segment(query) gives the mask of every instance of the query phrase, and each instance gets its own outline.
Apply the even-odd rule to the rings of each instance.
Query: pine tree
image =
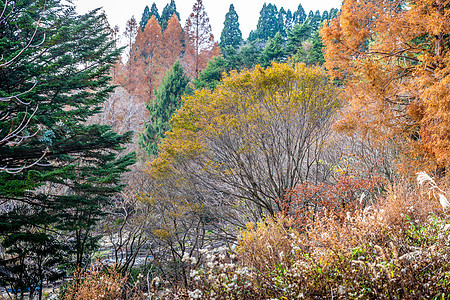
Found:
[[[282,7],[281,7],[278,13],[278,24],[279,32],[283,35],[281,36],[286,37],[286,29],[285,25],[287,17],[287,14],[284,8]]]
[[[93,233],[93,228],[102,214],[102,208],[109,203],[110,197],[121,189],[120,176],[133,161],[132,155],[116,157],[122,145],[130,140],[131,134],[119,135],[111,131],[108,126],[86,125],[85,120],[100,110],[99,106],[113,90],[108,77],[111,66],[118,60],[121,51],[114,48],[106,18],[96,10],[81,16],[76,15],[73,9],[62,5],[59,1],[33,1],[7,2],[0,0],[0,7],[5,7],[5,14],[0,17],[0,97],[17,95],[8,103],[2,102],[1,114],[22,116],[28,114],[27,130],[29,138],[20,142],[16,140],[0,144],[0,165],[23,170],[13,174],[0,170],[0,241],[2,249],[0,256],[0,284],[10,286],[22,292],[28,290],[32,293],[45,280],[55,280],[55,268],[70,262],[73,268],[82,266],[86,262],[88,251],[96,246],[98,239]],[[24,110],[18,103],[26,103],[37,110]],[[5,124],[1,117],[0,129],[14,124]],[[31,42],[32,47],[24,47],[23,41]]]
[[[141,18],[141,21],[139,22],[140,28],[143,31],[147,23],[151,16],[150,14],[150,10],[148,6],[146,6],[144,10],[143,14]]]
[[[160,22],[160,16],[158,10],[158,9],[155,3],[153,3],[150,11],[150,17],[152,16],[156,16],[155,17],[158,22]]]
[[[177,61],[166,75],[161,84],[155,93],[155,100],[151,103],[146,104],[149,112],[149,122],[145,124],[144,132],[140,137],[139,142],[141,146],[149,155],[156,156],[158,153],[158,142],[165,136],[165,132],[170,130],[169,120],[175,112],[181,105],[181,98],[188,90],[189,79],[183,70],[181,64]]]
[[[220,43],[220,47],[222,48],[226,46],[230,46],[236,48],[240,46],[243,41],[242,33],[239,27],[238,16],[234,8],[234,4],[230,4],[229,11],[225,17],[224,26],[221,34]]]
[[[196,0],[196,1],[193,7],[193,11],[190,15],[186,23],[185,30],[185,44],[186,42],[185,50],[184,65],[187,73],[194,78],[197,78],[200,71],[206,67],[207,61],[220,54],[220,50],[214,41],[214,37],[211,32],[211,28],[208,17],[203,4],[202,0]]]
[[[293,17],[293,23],[296,24],[302,24],[306,19],[306,14],[301,4],[299,4],[299,5],[296,12],[294,12]]]
[[[269,43],[266,46],[261,54],[260,61],[262,67],[266,67],[270,65],[272,61],[280,62],[286,59],[283,44],[283,38],[280,32],[277,32],[274,38],[269,39]]]
[[[155,16],[156,19],[159,23],[160,19],[160,15],[159,15],[157,7],[155,3],[153,3],[150,10],[148,6],[145,7],[141,20],[139,24],[142,31],[144,31],[145,28],[148,22],[152,16]]]
[[[265,41],[269,38],[274,37],[276,33],[280,31],[278,15],[278,10],[276,6],[269,3],[267,6],[264,2],[263,8],[261,9],[259,18],[257,26],[255,33],[252,37],[252,39],[249,38],[250,41],[256,39],[260,39]]]
[[[303,43],[309,38],[310,38],[312,29],[309,23],[307,22],[306,22],[302,24],[297,24],[291,29],[293,30],[288,31],[287,37],[287,41],[286,50],[289,55],[293,55],[297,53],[302,47]]]
[[[176,5],[174,1],[175,0],[171,0],[170,4],[167,4],[164,8],[161,14],[160,20],[160,24],[162,31],[165,31],[168,25],[168,22],[171,16],[174,14],[177,16],[178,20],[180,20],[180,16],[176,9]]]

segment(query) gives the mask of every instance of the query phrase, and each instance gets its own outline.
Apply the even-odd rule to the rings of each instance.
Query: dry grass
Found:
[[[347,213],[345,217],[332,211],[322,212],[315,221],[300,227],[295,224],[296,219],[284,216],[274,219],[268,218],[254,225],[250,225],[242,232],[236,252],[238,261],[226,270],[220,269],[217,265],[205,264],[196,271],[190,290],[178,295],[184,299],[251,299],[322,299],[326,298],[343,299],[450,299],[450,216],[443,210],[438,197],[429,197],[427,187],[411,185],[404,181],[399,181],[387,187],[386,195],[370,207],[361,208]],[[234,252],[228,249],[229,254]]]

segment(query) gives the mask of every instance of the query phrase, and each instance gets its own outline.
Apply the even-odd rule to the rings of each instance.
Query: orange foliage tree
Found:
[[[450,23],[450,6],[446,0],[419,0],[415,1],[395,0],[345,0],[340,16],[324,26],[321,32],[325,46],[326,67],[330,75],[344,85],[342,95],[348,107],[340,124],[342,129],[362,133],[366,136],[380,140],[392,139],[401,142],[403,166],[433,170],[439,175],[443,174],[450,158],[450,92],[450,45],[449,41]]]
[[[158,86],[158,75],[160,71],[159,63],[160,55],[160,50],[162,38],[161,26],[153,15],[142,32],[140,29],[137,34],[135,42],[133,46],[133,56],[129,58],[137,66],[136,70],[139,80],[137,80],[131,88],[133,92],[145,101],[149,101],[152,97],[154,89]]]
[[[161,61],[162,65],[166,70],[170,69],[175,62],[179,59],[183,49],[182,41],[183,39],[183,34],[182,29],[177,16],[174,14],[169,19],[167,27],[164,31],[162,39],[161,52]]]
[[[193,11],[190,15],[186,23],[185,30],[185,42],[186,44],[185,49],[184,66],[186,70],[192,77],[197,78],[200,71],[206,67],[207,62],[215,56],[220,55],[220,49],[217,43],[214,42],[214,37],[211,32],[211,28],[207,14],[203,5],[202,0],[196,0],[196,1],[193,7]]]

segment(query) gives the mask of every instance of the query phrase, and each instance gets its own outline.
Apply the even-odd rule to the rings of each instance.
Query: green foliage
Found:
[[[278,32],[275,36],[274,38],[271,38],[261,54],[260,59],[261,66],[266,67],[270,65],[272,61],[281,62],[285,60],[286,58],[285,51],[283,45],[283,39],[282,35]]]
[[[267,6],[264,2],[263,8],[261,9],[256,31],[249,37],[249,42],[253,40],[258,39],[265,41],[269,38],[273,38],[277,32],[283,31],[283,28],[280,28],[280,24],[278,16],[278,10],[276,6],[269,3]]]
[[[312,37],[302,44],[302,47],[298,48],[297,52],[294,56],[294,60],[297,61],[306,63],[308,65],[321,65],[325,62],[322,50],[324,46],[321,38],[317,32],[312,35]]]
[[[303,23],[306,19],[306,14],[301,4],[300,3],[297,9],[295,13],[294,11],[293,18],[293,23],[296,24],[303,24]]]
[[[194,80],[194,84],[197,89],[207,88],[212,90],[216,88],[217,85],[222,78],[222,74],[226,73],[232,69],[229,65],[227,60],[224,57],[220,56],[213,59],[213,60],[209,61],[207,67],[200,73],[198,78]]]
[[[242,33],[239,27],[238,16],[234,9],[234,5],[231,4],[228,12],[225,17],[224,26],[222,31],[220,40],[220,44],[219,44],[221,48],[229,46],[236,48],[240,46],[243,41],[242,37]]]
[[[170,126],[169,121],[174,113],[181,105],[181,98],[188,90],[189,77],[184,72],[182,67],[179,61],[177,61],[166,75],[162,83],[156,91],[154,102],[146,105],[149,112],[149,122],[145,124],[144,132],[140,137],[139,143],[146,151],[150,155],[156,156],[158,153],[158,144],[161,139],[165,137],[165,132],[170,131]]]
[[[0,284],[19,287],[23,293],[26,287],[34,290],[35,284],[64,274],[56,268],[67,263],[80,266],[86,262],[87,252],[96,246],[98,237],[93,236],[92,230],[102,214],[102,208],[109,203],[110,197],[121,189],[120,176],[133,161],[133,154],[116,158],[121,146],[130,140],[131,134],[117,135],[108,126],[86,125],[86,120],[100,111],[100,106],[113,90],[108,77],[111,66],[118,58],[121,51],[115,48],[105,16],[95,10],[85,15],[76,15],[73,8],[63,5],[59,0],[7,2],[0,0],[0,7],[5,7],[6,13],[0,24],[0,95],[4,97],[21,95],[2,104],[0,128],[2,135],[17,124],[17,118],[22,119],[24,114],[28,114],[29,121],[20,135],[0,144],[0,166],[17,172],[0,171],[1,184],[0,207],[0,224],[1,246],[5,249],[0,256],[0,269],[8,270],[0,274]],[[2,116],[18,116],[9,119]],[[30,41],[31,47],[23,46]]]
[[[160,25],[163,32],[167,27],[168,23],[168,22],[171,16],[174,14],[178,17],[178,20],[180,20],[180,16],[178,12],[177,13],[176,5],[174,1],[175,0],[171,0],[170,3],[165,6],[161,14],[160,21]]]
[[[155,16],[156,19],[159,23],[160,19],[160,15],[159,15],[157,7],[155,3],[153,3],[150,10],[148,6],[145,7],[145,8],[139,24],[142,31],[144,31],[144,29],[151,17],[151,16]]]

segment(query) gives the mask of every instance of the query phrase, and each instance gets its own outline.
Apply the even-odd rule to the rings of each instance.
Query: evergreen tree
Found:
[[[293,17],[293,23],[296,24],[302,24],[306,19],[306,14],[301,4],[299,4],[299,5],[296,12],[294,12]]]
[[[140,137],[139,143],[144,150],[150,155],[156,156],[158,153],[158,142],[165,136],[165,132],[170,130],[169,120],[175,112],[181,105],[181,98],[188,90],[189,79],[183,70],[181,64],[177,61],[166,75],[161,84],[155,93],[155,99],[153,103],[148,103],[147,108],[149,112],[149,122],[145,124],[144,132]]]
[[[83,16],[76,15],[73,8],[65,6],[59,0],[15,1],[0,1],[0,7],[6,9],[0,18],[0,97],[10,101],[1,101],[0,135],[7,133],[4,129],[16,125],[2,116],[26,117],[26,127],[22,133],[5,143],[0,141],[0,166],[5,167],[0,173],[0,241],[0,285],[14,288],[19,294],[27,290],[32,293],[46,280],[55,280],[59,272],[57,267],[70,262],[73,268],[81,266],[86,262],[88,251],[96,246],[98,239],[92,231],[112,195],[121,189],[120,176],[133,161],[133,155],[127,155],[117,160],[116,156],[122,145],[130,140],[132,134],[119,135],[111,131],[109,126],[86,125],[86,120],[100,110],[100,106],[113,90],[108,75],[112,64],[119,59],[120,50],[115,49],[105,17],[97,9]],[[43,288],[38,288],[41,297]]]
[[[328,11],[324,11],[322,15],[321,22],[324,22],[329,20],[329,15]]]
[[[319,30],[322,19],[321,13],[318,9],[314,14],[314,15],[310,20],[310,24],[313,31],[315,31]]]
[[[148,22],[152,16],[155,16],[156,19],[159,23],[160,19],[160,15],[159,15],[157,7],[155,3],[153,3],[150,10],[148,6],[145,7],[141,20],[139,24],[142,31],[144,31],[145,28]]]
[[[270,65],[272,61],[280,62],[286,59],[283,44],[283,38],[280,32],[277,32],[274,38],[271,38],[261,54],[260,61],[262,67],[266,67]]]
[[[255,42],[250,42],[240,48],[239,56],[240,58],[240,62],[243,67],[249,69],[254,67],[259,62],[259,58],[261,54],[262,50]]]
[[[306,22],[302,24],[297,24],[291,29],[293,30],[288,31],[287,37],[287,41],[286,50],[289,55],[293,55],[297,53],[302,47],[303,43],[311,36],[311,28],[310,23]]]
[[[160,16],[158,10],[158,9],[155,3],[153,3],[150,11],[150,17],[152,16],[156,16],[155,17],[158,22],[160,22]]]
[[[175,0],[171,0],[170,4],[167,4],[164,8],[161,14],[160,21],[160,25],[162,29],[164,32],[167,27],[170,18],[174,13],[178,18],[178,20],[180,20],[180,16],[176,9],[176,5],[174,1]]]
[[[230,4],[229,11],[225,17],[224,26],[221,34],[220,43],[220,47],[222,48],[226,46],[230,46],[236,48],[240,46],[243,41],[242,33],[239,27],[238,16],[234,8],[234,4]]]
[[[150,10],[148,6],[146,6],[142,15],[141,20],[139,23],[140,28],[143,32],[147,23],[151,16],[150,14]]]
[[[251,40],[249,35],[249,40],[251,41],[255,39],[260,39],[264,41],[275,36],[276,33],[280,31],[279,21],[278,16],[278,10],[276,6],[272,4],[267,5],[264,3],[263,7],[260,12],[259,20],[258,21],[257,28],[254,35],[253,34]]]
[[[287,14],[284,8],[282,7],[281,7],[278,13],[278,24],[279,32],[281,33],[283,37],[286,37],[286,29],[285,25],[287,16],[286,16]]]
[[[233,69],[229,65],[227,60],[223,56],[218,56],[208,62],[207,67],[200,73],[198,78],[194,80],[194,85],[196,89],[201,89],[206,88],[212,90],[214,90],[222,78],[224,74]]]

